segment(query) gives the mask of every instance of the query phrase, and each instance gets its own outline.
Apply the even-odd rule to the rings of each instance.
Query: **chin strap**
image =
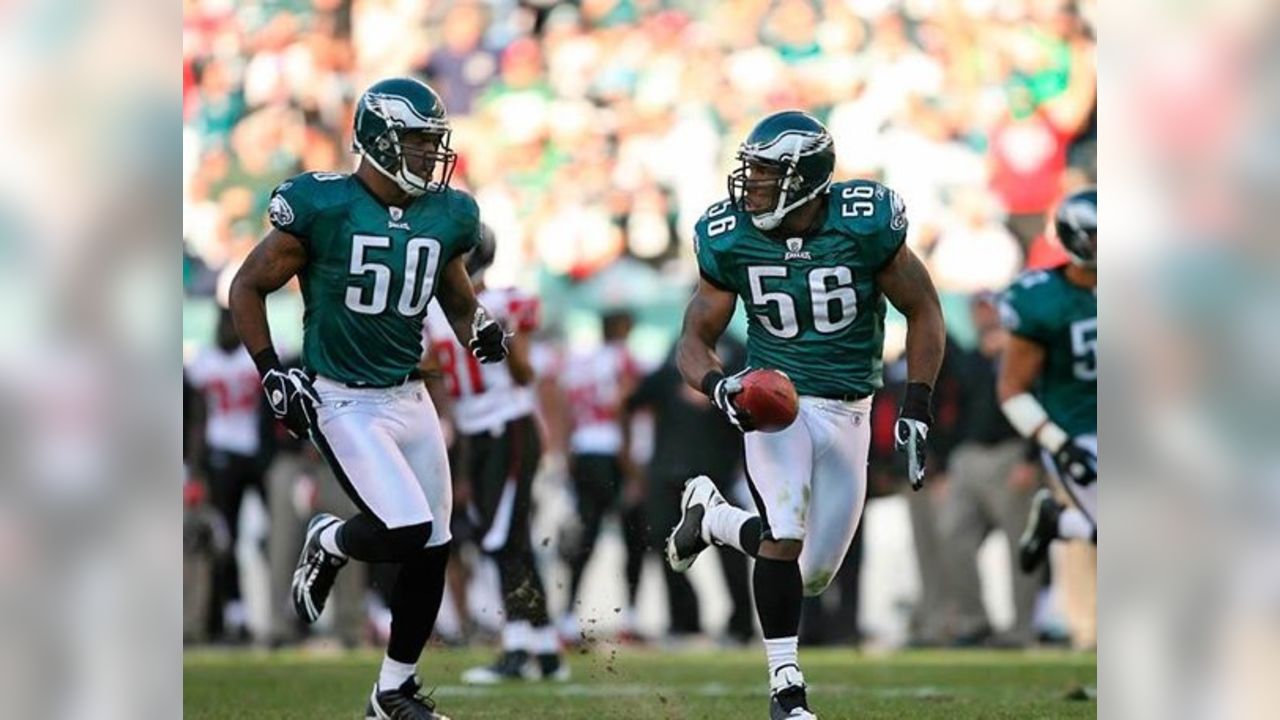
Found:
[[[758,215],[754,214],[750,216],[753,224],[758,230],[768,231],[776,229],[790,212],[815,198],[829,187],[831,181],[829,177],[827,180],[805,196],[788,205],[783,205],[786,200],[786,191],[781,191],[778,203],[780,207],[770,212]]]

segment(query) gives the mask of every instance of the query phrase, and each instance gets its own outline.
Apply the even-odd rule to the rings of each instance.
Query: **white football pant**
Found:
[[[315,433],[316,444],[357,506],[382,521],[388,529],[433,522],[428,548],[449,542],[452,501],[451,480],[446,448],[436,410],[424,386],[415,380],[391,389],[351,388],[321,376],[313,384],[323,404],[316,408],[319,420]]]
[[[798,417],[792,425],[777,433],[750,432],[745,435],[746,468],[749,485],[761,519],[765,539],[804,541],[799,561],[806,596],[820,594],[830,583],[841,565],[860,521],[866,498],[868,452],[871,435],[870,415],[871,398],[849,402],[801,396]]]

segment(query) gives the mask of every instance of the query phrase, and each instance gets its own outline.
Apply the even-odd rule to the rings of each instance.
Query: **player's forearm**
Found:
[[[448,299],[441,297],[441,305],[457,338],[465,348],[471,340],[474,332],[473,325],[478,304],[473,295],[461,297],[455,296]]]
[[[677,366],[686,384],[698,391],[703,392],[703,381],[710,373],[714,372],[723,374],[723,365],[710,344],[700,337],[686,333],[680,337],[677,353]]]
[[[935,298],[934,303],[924,303],[909,316],[905,347],[908,369],[908,383],[924,383],[932,388],[935,383],[944,357],[946,331],[941,309]]]
[[[520,334],[512,338],[510,349],[507,359],[507,365],[513,381],[518,385],[523,387],[531,384],[535,379],[535,373],[530,360],[529,341],[526,335]]]
[[[442,282],[438,294],[438,300],[457,338],[464,347],[468,346],[474,335],[474,326],[478,304],[474,289],[466,272],[462,256],[458,256],[447,265],[442,273]]]
[[[237,334],[246,349],[255,361],[266,353],[274,351],[265,304],[266,293],[249,278],[245,277],[242,271],[233,279],[228,296],[229,307]]]

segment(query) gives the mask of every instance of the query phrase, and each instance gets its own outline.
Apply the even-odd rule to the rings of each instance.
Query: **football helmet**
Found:
[[[456,163],[456,154],[449,146],[451,130],[444,105],[437,93],[424,83],[412,78],[391,78],[377,82],[366,90],[357,101],[354,117],[353,150],[371,162],[374,167],[408,194],[418,196],[430,191],[442,192],[448,185]],[[421,131],[434,140],[425,150],[408,141],[408,135]]]
[[[749,213],[756,228],[767,231],[777,228],[788,213],[826,191],[830,185],[835,164],[834,142],[823,124],[809,114],[794,109],[771,114],[757,123],[739,148],[736,157],[740,164],[728,177],[729,197],[738,210]],[[749,205],[748,196],[756,193],[772,191],[777,189],[771,204],[763,208]]]
[[[1091,268],[1096,266],[1097,238],[1097,187],[1089,187],[1073,193],[1062,200],[1055,213],[1054,222],[1056,233],[1060,242],[1075,264]]]

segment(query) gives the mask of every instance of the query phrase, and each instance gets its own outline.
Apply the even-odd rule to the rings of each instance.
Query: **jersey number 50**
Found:
[[[353,276],[361,276],[372,273],[374,282],[371,295],[366,299],[366,288],[352,285],[346,289],[345,304],[352,311],[363,314],[382,314],[387,308],[393,269],[384,263],[365,260],[367,249],[386,249],[391,247],[391,238],[385,236],[353,235],[349,272]],[[410,240],[405,244],[404,278],[396,309],[403,316],[416,316],[424,311],[432,295],[436,271],[441,252],[441,244],[437,239],[417,237]],[[425,254],[425,270],[419,270],[424,265]]]
[[[853,273],[846,265],[809,269],[807,280],[813,317],[813,326],[819,333],[830,334],[842,330],[855,320],[857,312],[857,296],[853,286]],[[797,336],[800,330],[794,298],[784,292],[764,290],[765,278],[787,278],[791,269],[784,266],[753,266],[748,269],[752,305],[775,305],[777,321],[766,312],[757,316],[763,327],[773,335],[786,339]]]

